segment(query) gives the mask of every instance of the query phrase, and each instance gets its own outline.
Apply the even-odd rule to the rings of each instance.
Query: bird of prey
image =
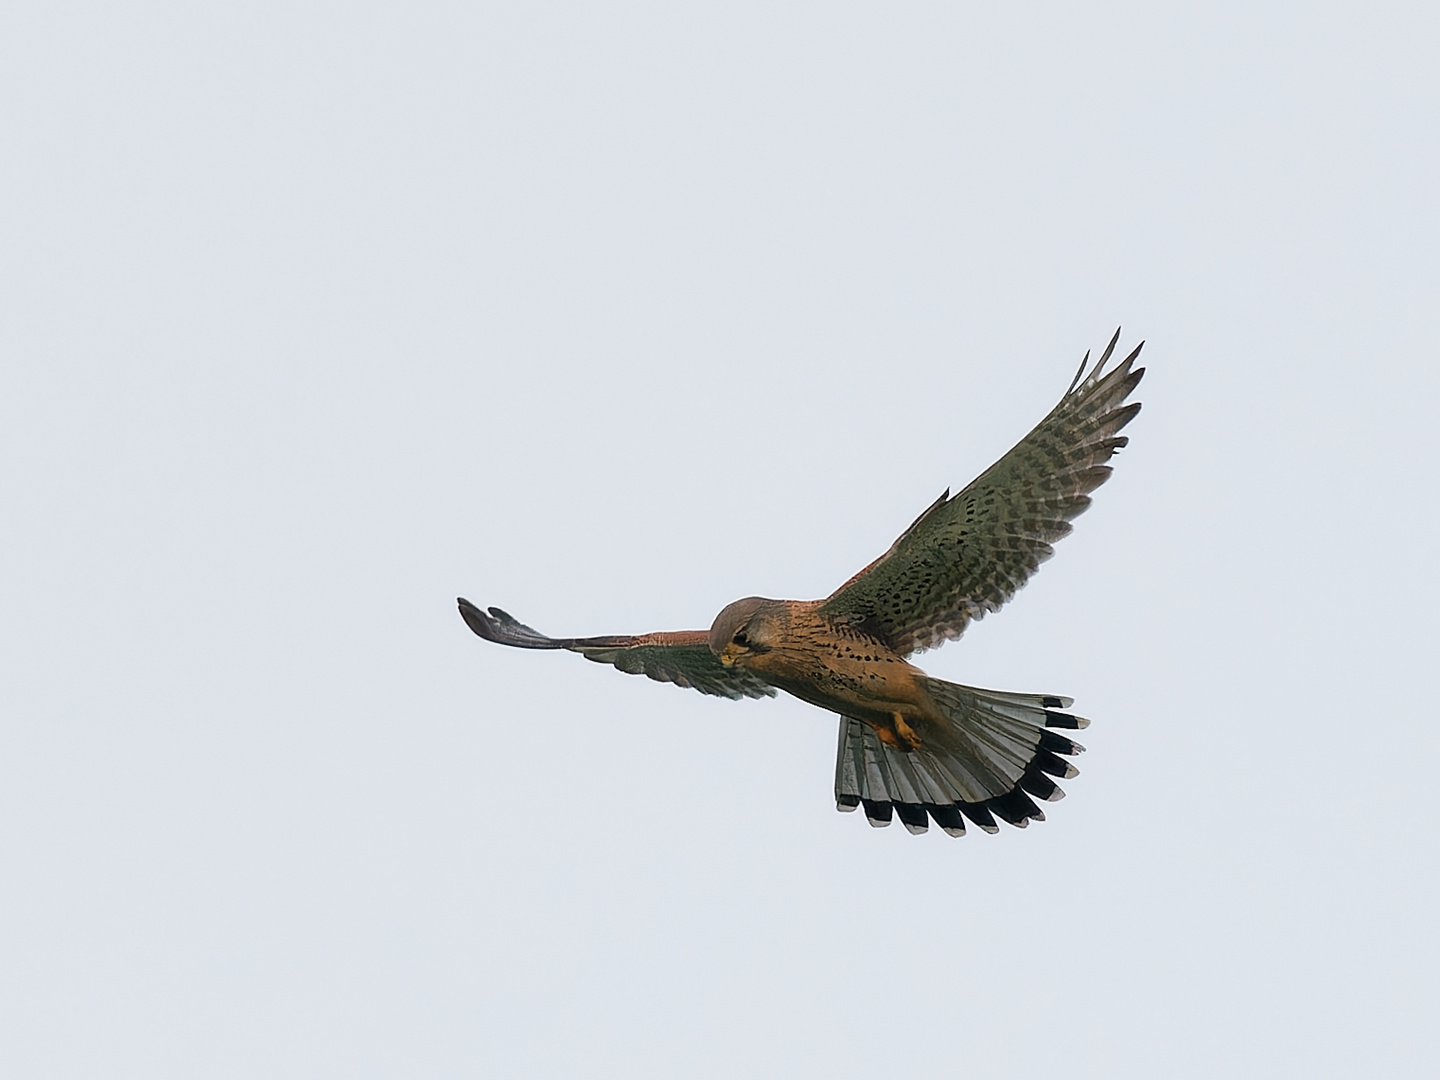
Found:
[[[930,818],[950,836],[964,836],[966,820],[988,832],[999,832],[996,817],[1018,828],[1045,817],[1033,800],[1054,801],[1064,794],[1054,781],[1078,774],[1066,759],[1084,749],[1061,731],[1085,728],[1090,721],[1068,712],[1073,699],[1056,695],[1001,692],[959,685],[928,676],[905,658],[960,636],[970,622],[999,609],[1036,571],[1113,470],[1105,463],[1129,440],[1119,433],[1139,411],[1140,403],[1124,404],[1145,371],[1134,367],[1140,346],[1109,372],[1104,371],[1118,340],[1119,330],[1088,375],[1089,352],[1059,405],[1008,453],[954,497],[947,491],[907,528],[887,551],[822,601],[741,598],[723,609],[708,630],[581,638],[547,638],[494,606],[486,612],[460,597],[459,612],[475,634],[492,642],[529,649],[566,649],[630,673],[732,699],[787,693],[841,716],[834,791],[838,810],[863,808],[870,825],[884,826],[896,815],[912,834],[925,832]]]

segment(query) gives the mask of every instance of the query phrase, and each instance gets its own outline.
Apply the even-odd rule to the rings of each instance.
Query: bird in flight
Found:
[[[1070,713],[1071,697],[1003,692],[960,685],[928,676],[905,658],[960,636],[970,622],[999,609],[1038,569],[1113,470],[1106,463],[1129,439],[1119,433],[1140,410],[1140,403],[1124,404],[1145,371],[1133,366],[1141,346],[1108,372],[1104,370],[1119,338],[1119,330],[1088,374],[1089,352],[1062,400],[1023,440],[957,495],[946,492],[904,531],[889,550],[823,600],[739,599],[722,610],[708,630],[581,638],[547,638],[494,606],[486,612],[460,597],[459,612],[474,633],[492,642],[529,649],[566,649],[630,673],[728,698],[774,696],[777,688],[840,716],[834,797],[841,812],[862,807],[871,826],[884,826],[897,816],[912,834],[926,831],[930,818],[950,836],[964,836],[966,820],[988,832],[998,832],[997,818],[1019,828],[1045,816],[1035,803],[1064,797],[1055,781],[1078,774],[1067,760],[1084,749],[1061,731],[1085,728],[1090,721]]]

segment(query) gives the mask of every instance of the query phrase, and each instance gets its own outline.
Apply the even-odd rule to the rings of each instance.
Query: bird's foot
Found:
[[[880,741],[893,748],[906,753],[919,748],[922,740],[906,721],[901,713],[892,713],[892,726],[876,728],[877,735]]]

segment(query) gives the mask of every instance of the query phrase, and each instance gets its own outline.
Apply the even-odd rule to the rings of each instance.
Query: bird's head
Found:
[[[709,631],[708,643],[711,650],[727,667],[758,653],[768,652],[777,640],[779,628],[774,611],[779,602],[759,597],[750,597],[733,602],[720,612]]]

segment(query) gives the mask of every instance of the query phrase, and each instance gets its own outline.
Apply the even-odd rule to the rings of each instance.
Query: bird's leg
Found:
[[[902,742],[906,744],[906,749],[916,749],[922,744],[919,736],[908,724],[901,713],[895,712],[893,716],[895,729]]]
[[[921,744],[921,740],[917,733],[908,725],[902,713],[897,711],[892,713],[892,726],[876,728],[877,735],[882,742],[898,750],[907,752],[918,748]]]

